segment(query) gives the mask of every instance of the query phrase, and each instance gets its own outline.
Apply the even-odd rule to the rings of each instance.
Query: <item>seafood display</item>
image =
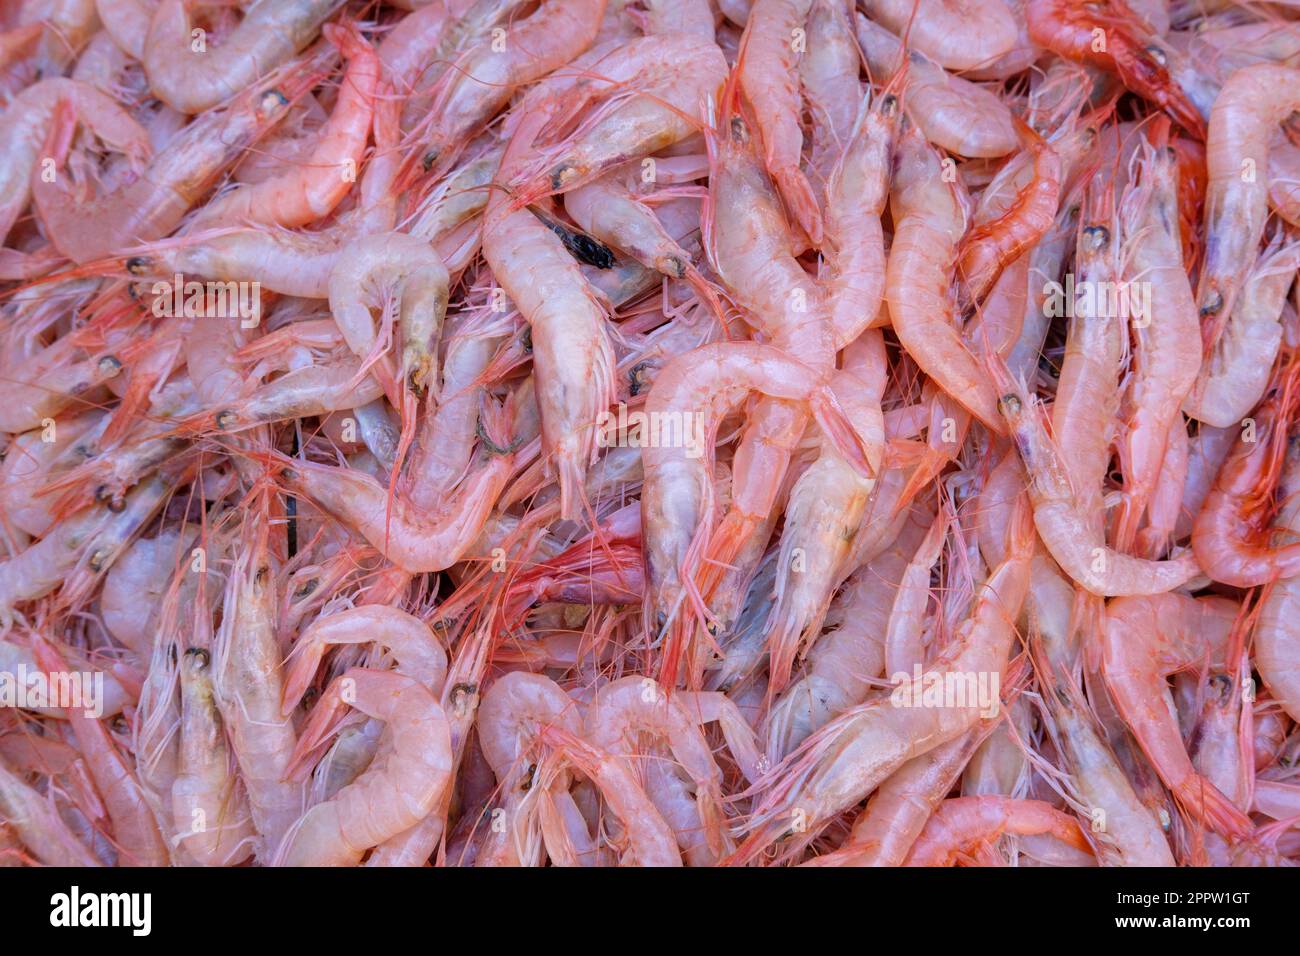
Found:
[[[1300,858],[1300,8],[1231,0],[329,0],[12,0],[0,5],[0,858],[2,866],[1290,866]]]

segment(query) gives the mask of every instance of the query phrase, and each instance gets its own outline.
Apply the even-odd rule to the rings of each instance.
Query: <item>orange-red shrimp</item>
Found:
[[[1181,88],[1173,81],[1165,64],[1166,56],[1159,48],[1150,45],[1151,30],[1123,0],[1106,0],[1102,3],[1085,3],[1080,0],[1029,0],[1025,9],[1030,38],[1037,44],[1065,58],[1114,71],[1127,88],[1165,110],[1183,127],[1198,138],[1205,139],[1205,122]],[[1105,42],[1099,45],[1095,39],[1099,30],[1104,31]]]
[[[1025,152],[1033,171],[1031,181],[1019,190],[1015,200],[1005,212],[988,222],[977,222],[963,238],[958,256],[958,273],[965,282],[969,296],[974,301],[981,301],[994,284],[1004,268],[1034,246],[1051,227],[1057,212],[1061,186],[1062,165],[1056,150],[1028,126],[1020,123],[1018,128],[1026,144]]]
[[[1092,847],[1075,818],[1042,801],[1034,800],[1019,800],[1001,796],[970,796],[949,799],[940,804],[917,839],[905,864],[909,866],[949,866],[968,858],[977,846],[986,845],[1006,833],[1021,835],[1049,835],[1077,850],[1092,854]]]
[[[1238,605],[1222,598],[1193,599],[1177,592],[1141,597],[1129,597],[1110,602],[1107,608],[1102,662],[1106,685],[1118,709],[1167,788],[1193,817],[1225,836],[1238,839],[1250,834],[1250,821],[1215,786],[1195,771],[1173,715],[1166,678],[1174,673],[1205,666],[1223,670]]]
[[[1215,580],[1238,587],[1251,587],[1300,573],[1300,542],[1272,544],[1268,524],[1272,509],[1272,495],[1289,442],[1286,434],[1295,397],[1281,393],[1263,404],[1241,432],[1238,446],[1229,452],[1196,518],[1192,534],[1192,546],[1203,571]],[[1288,383],[1285,392],[1295,387]]]

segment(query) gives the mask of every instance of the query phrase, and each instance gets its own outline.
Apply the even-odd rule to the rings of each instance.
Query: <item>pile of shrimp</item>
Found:
[[[0,863],[24,866],[715,866],[1283,866],[1300,861],[1300,12],[1294,0],[403,0],[22,0],[0,12]]]

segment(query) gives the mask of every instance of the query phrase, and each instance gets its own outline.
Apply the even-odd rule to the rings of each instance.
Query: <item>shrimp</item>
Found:
[[[288,61],[314,39],[323,23],[339,7],[339,0],[257,0],[247,7],[243,21],[210,55],[202,42],[197,50],[192,40],[192,24],[185,0],[162,0],[153,14],[141,56],[153,94],[182,113],[199,114],[232,98],[252,83]]]
[[[178,773],[173,783],[171,793],[173,817],[183,825],[179,845],[200,863],[210,866],[227,866],[239,864],[250,855],[255,834],[246,806],[238,793],[234,765],[216,701],[210,672],[211,656],[205,648],[191,647],[184,652],[180,666],[181,713]]]
[[[1159,594],[1186,583],[1198,573],[1197,559],[1190,553],[1163,561],[1150,561],[1119,553],[1105,546],[1102,525],[1095,511],[1101,497],[1097,493],[1087,496],[1074,488],[1059,446],[1047,432],[1041,413],[1022,389],[1007,392],[999,402],[1029,480],[1028,491],[1033,508],[1035,525],[1047,550],[1069,577],[1093,594],[1104,596]]]
[[[537,824],[537,811],[530,811],[529,803],[536,800],[533,777],[538,765],[525,760],[528,755],[539,759],[544,751],[539,736],[542,727],[557,726],[576,736],[582,735],[582,718],[575,702],[553,680],[538,674],[512,672],[495,681],[484,695],[477,718],[478,738],[484,755],[505,795],[504,817],[508,829],[489,836],[477,863],[508,864],[516,865],[537,855],[529,850],[538,840],[528,831]],[[568,777],[559,773],[546,790],[543,799],[563,799],[560,795],[567,792]],[[541,835],[553,857],[562,850],[561,843],[550,828],[542,827]]]
[[[1179,409],[1195,382],[1201,361],[1195,305],[1182,261],[1178,229],[1175,161],[1161,148],[1163,136],[1156,134],[1142,160],[1144,204],[1125,228],[1134,238],[1126,265],[1150,287],[1152,314],[1134,322],[1136,372],[1130,385],[1131,422],[1119,450],[1125,478],[1124,503],[1115,527],[1115,543],[1123,551],[1136,537],[1138,524],[1157,487],[1172,429],[1182,426]]]
[[[1042,801],[1013,799],[1001,796],[975,796],[949,799],[940,804],[917,839],[904,866],[937,866],[952,865],[966,857],[973,847],[1007,833],[1022,835],[1047,834],[1075,849],[1091,854],[1091,846],[1075,818]]]
[[[297,763],[326,737],[329,724],[346,702],[373,719],[384,721],[391,749],[378,755],[375,762],[357,779],[328,800],[311,807],[289,830],[273,861],[281,866],[345,866],[358,864],[365,852],[416,825],[438,806],[450,786],[454,766],[447,718],[436,698],[413,678],[390,672],[351,668],[329,685],[304,729],[292,762]]]
[[[1086,3],[1081,0],[1029,0],[1025,7],[1030,39],[1035,43],[1065,58],[1115,72],[1127,88],[1163,109],[1184,128],[1199,139],[1205,139],[1205,121],[1181,87],[1172,79],[1166,64],[1168,56],[1152,39],[1150,27],[1122,0],[1106,0],[1100,3]],[[1105,32],[1106,42],[1098,45],[1095,40],[1098,30]]]
[[[557,726],[544,726],[540,734],[542,741],[555,749],[557,765],[570,765],[588,777],[605,800],[610,810],[623,825],[623,847],[619,856],[620,865],[634,865],[650,867],[680,867],[682,863],[674,834],[637,782],[631,769],[624,759],[603,751],[577,736]]]
[[[951,70],[967,70],[986,66],[1012,50],[1017,40],[1016,26],[1005,0],[868,0],[863,5],[864,11],[872,20],[907,40],[908,44],[944,68]],[[978,24],[978,29],[967,29],[970,24]]]
[[[814,734],[765,779],[761,801],[744,829],[749,835],[732,862],[745,863],[789,831],[791,822],[797,819],[812,834],[837,814],[859,802],[905,763],[965,734],[981,718],[977,706],[906,707],[893,703],[913,683],[909,681],[888,698],[870,700],[841,714]],[[929,665],[933,674],[1003,673],[1014,637],[1014,622],[1029,587],[1032,537],[1023,507],[1014,523],[1006,557],[977,592],[968,617],[948,647]]]
[[[796,70],[800,48],[797,38],[802,34],[812,6],[812,0],[755,0],[746,25],[736,66],[740,89],[753,112],[764,152],[765,165],[791,216],[816,247],[821,244],[823,226],[821,212],[812,187],[800,166],[803,136],[800,126],[801,99]]]
[[[1243,283],[1222,332],[1206,355],[1198,377],[1183,403],[1183,410],[1197,421],[1220,428],[1236,428],[1263,397],[1283,340],[1282,322],[1287,294],[1300,263],[1300,248],[1293,244],[1282,245],[1280,235],[1266,250]]]
[[[1252,587],[1300,572],[1300,541],[1271,546],[1269,528],[1271,490],[1278,477],[1278,466],[1289,445],[1286,433],[1292,412],[1287,403],[1295,400],[1285,395],[1277,395],[1260,406],[1249,426],[1241,432],[1240,444],[1229,452],[1194,522],[1191,545],[1202,568],[1212,579],[1239,587]]]
[[[334,110],[318,136],[305,165],[253,185],[245,185],[208,204],[189,225],[191,232],[221,223],[276,224],[286,227],[302,226],[327,216],[351,189],[356,170],[360,166],[373,120],[373,109],[380,82],[380,64],[374,51],[353,25],[328,24],[322,29],[327,39],[349,60]]]
[[[1297,636],[1293,612],[1300,597],[1300,574],[1283,575],[1264,592],[1254,633],[1254,659],[1256,667],[1271,695],[1293,719],[1300,719],[1300,666],[1296,663],[1300,642]],[[1300,532],[1300,469],[1300,442],[1291,439],[1287,444],[1286,460],[1280,483],[1279,493],[1282,503],[1273,523],[1277,530],[1294,533]]]
[[[49,800],[30,786],[0,759],[0,814],[36,859],[47,866],[76,867],[95,867],[103,865],[61,818]]]
[[[446,267],[426,242],[401,232],[369,236],[352,246],[352,254],[335,265],[329,280],[330,308],[353,354],[367,363],[377,355],[379,336],[371,316],[371,306],[384,305],[385,293],[390,293],[398,300],[397,321],[402,347],[398,381],[420,398],[437,378],[436,357],[448,300],[449,276]],[[400,398],[394,394],[387,396],[396,405],[400,405]],[[391,371],[380,378],[391,378]]]
[[[812,121],[812,141],[810,155],[810,172],[826,178],[849,140],[863,96],[863,89],[859,79],[861,56],[854,38],[850,12],[844,5],[830,0],[813,0],[807,23],[807,50],[797,63],[805,102]]]
[[[447,670],[447,653],[434,633],[419,619],[397,608],[369,604],[319,618],[303,631],[294,645],[293,662],[285,675],[282,714],[287,718],[301,701],[327,648],[334,645],[374,643],[389,650],[398,661],[396,671],[412,678],[435,694],[441,693]]]
[[[149,242],[172,232],[195,201],[205,195],[223,172],[244,155],[246,150],[288,114],[292,100],[315,84],[316,72],[326,60],[321,53],[281,68],[246,90],[224,107],[200,115],[146,166],[141,177],[91,201],[77,198],[59,177],[48,183],[41,177],[32,182],[32,193],[40,219],[50,240],[64,256],[84,264],[137,242]],[[53,129],[55,163],[61,162],[70,145],[71,129]]]
[[[498,52],[496,38],[478,43],[463,52],[432,89],[432,102],[418,134],[419,147],[411,153],[413,161],[417,156],[424,170],[449,171],[464,146],[470,132],[488,120],[508,99],[515,89],[543,77],[585,51],[593,43],[607,0],[545,0],[535,13],[505,32],[505,50]]]
[[[659,415],[688,416],[695,425],[691,447],[643,447],[645,474],[642,497],[642,531],[648,571],[650,627],[657,630],[688,611],[682,604],[694,578],[698,557],[708,541],[713,501],[706,442],[721,408],[734,403],[744,391],[753,390],[788,401],[810,402],[815,416],[837,448],[863,473],[871,471],[859,438],[844,419],[832,392],[805,366],[770,347],[748,343],[702,346],[663,367],[645,404],[653,422]],[[664,651],[664,675],[674,682],[683,653],[697,687],[703,661],[695,659],[694,634],[672,638]]]
[[[965,229],[965,216],[950,186],[943,180],[938,157],[914,128],[901,137],[891,199],[895,230],[886,272],[886,296],[894,331],[910,356],[946,392],[994,432],[1005,433],[1005,425],[999,420],[997,400],[991,384],[950,318],[953,311],[949,289],[958,240]]]
[[[110,96],[83,82],[52,76],[26,88],[9,102],[0,116],[0,143],[4,143],[4,160],[0,165],[0,229],[0,242],[6,237],[31,198],[31,184],[47,132],[56,118],[60,104],[67,104],[71,115],[117,152],[126,155],[137,173],[152,151],[147,132]]]
[[[1300,107],[1300,71],[1268,63],[1245,67],[1232,75],[1215,100],[1206,145],[1208,179],[1205,202],[1205,259],[1196,293],[1202,317],[1209,320],[1205,332],[1207,346],[1214,345],[1230,315],[1257,254],[1267,215],[1269,138],[1277,124]]]
[[[633,675],[605,685],[598,689],[587,709],[584,726],[584,738],[600,750],[630,758],[641,750],[638,740],[666,748],[688,779],[693,790],[693,806],[687,816],[692,826],[701,828],[705,846],[696,859],[714,863],[723,848],[722,775],[707,743],[688,710],[675,698],[664,692],[653,680]],[[672,817],[662,786],[651,786],[651,800],[667,820]],[[702,834],[676,829],[678,844],[686,852]],[[647,759],[657,764],[662,758],[654,756]]]
[[[257,835],[254,849],[259,861],[269,859],[302,809],[302,786],[285,780],[295,751],[296,737],[292,723],[281,715],[283,681],[280,650],[275,638],[276,609],[268,526],[261,522],[236,558],[228,578],[222,610],[221,627],[212,645],[212,680],[217,702],[239,768]],[[265,514],[269,508],[265,492],[259,492],[260,502],[249,515]]]
[[[556,144],[542,148],[541,172],[532,173],[532,165],[519,173],[520,180],[515,187],[522,203],[557,190],[567,191],[593,181],[615,167],[671,147],[699,131],[698,117],[704,104],[726,77],[726,60],[711,39],[680,33],[639,38],[597,57],[594,50],[580,63],[552,75],[551,82],[567,81],[571,71],[573,87],[556,93],[565,109],[573,110],[578,100],[594,102],[594,116]],[[659,176],[656,159],[641,168],[643,175]],[[546,80],[532,95],[538,98]]]
[[[99,719],[75,706],[64,710],[97,791],[103,800],[111,822],[119,852],[119,864],[135,866],[166,866],[170,860],[166,845],[136,776]],[[68,667],[63,656],[55,646],[39,635],[33,635],[32,645],[38,665],[47,673],[67,673]]]
[[[897,36],[858,13],[855,20],[856,34],[868,67],[879,82],[892,82],[906,74],[905,107],[907,114],[933,144],[960,156],[976,158],[998,158],[1014,151],[1019,143],[1013,115],[1004,102],[984,87],[948,73],[918,52],[906,50]]]
[[[1238,605],[1221,597],[1194,599],[1175,592],[1148,596],[1120,598],[1107,606],[1102,663],[1106,685],[1119,711],[1162,780],[1178,802],[1192,816],[1226,837],[1239,839],[1251,833],[1250,822],[1219,789],[1195,771],[1179,733],[1165,681],[1168,675],[1200,666],[1222,669]]]

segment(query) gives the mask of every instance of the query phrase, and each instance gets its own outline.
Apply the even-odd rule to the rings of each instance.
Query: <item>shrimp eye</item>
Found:
[[[1148,56],[1158,64],[1162,66],[1166,65],[1167,58],[1163,50],[1153,45],[1147,47],[1144,51]]]
[[[238,416],[232,409],[226,409],[217,413],[215,420],[216,427],[222,431],[232,426],[237,420]]]
[[[1005,415],[1013,415],[1019,413],[1022,408],[1022,403],[1019,397],[1015,394],[1008,394],[1001,397],[999,400],[1000,411]]]
[[[747,127],[744,121],[741,117],[733,117],[730,124],[731,133],[734,140],[739,143],[744,144],[749,141],[749,135]]]
[[[96,572],[100,572],[103,568],[108,556],[105,550],[100,550],[93,553],[88,563],[92,571]]]
[[[277,90],[272,89],[262,95],[259,104],[259,110],[265,114],[269,114],[284,106],[288,105],[289,101],[287,97]]]
[[[304,710],[310,710],[315,703],[319,696],[319,691],[313,687],[309,687],[304,693],[301,704]]]
[[[266,565],[262,565],[257,570],[255,574],[255,583],[259,586],[263,586],[269,578],[269,569]]]
[[[120,715],[116,715],[111,722],[112,730],[116,733],[123,734],[127,732],[129,728],[127,721]]]
[[[533,348],[532,339],[532,333],[531,326],[525,326],[521,333],[520,339],[522,348],[525,353],[531,353]]]
[[[551,184],[553,189],[562,189],[569,183],[578,177],[579,173],[577,168],[571,164],[567,163],[563,163],[555,168],[552,172],[550,178]]]
[[[189,648],[185,651],[185,657],[188,662],[192,662],[196,670],[205,670],[210,664],[210,653],[204,648],[195,647]]]
[[[107,355],[100,358],[97,364],[100,373],[108,377],[112,377],[118,374],[121,370],[123,366],[121,361],[114,356]]]
[[[1110,231],[1106,226],[1097,225],[1083,228],[1083,234],[1089,242],[1089,247],[1093,250],[1099,250],[1110,242]]]
[[[893,116],[897,110],[898,104],[898,100],[896,96],[892,94],[888,94],[882,99],[880,108],[883,116]]]
[[[646,373],[648,370],[649,362],[642,362],[633,367],[629,372],[630,390],[631,396],[636,397],[650,382]]]
[[[421,163],[423,170],[426,172],[430,171],[438,159],[438,150],[430,150],[423,156]]]
[[[1208,316],[1217,314],[1223,308],[1223,298],[1221,293],[1217,290],[1213,290],[1207,298],[1206,302],[1202,305],[1199,311],[1201,316]]]
[[[295,598],[303,598],[313,593],[316,589],[319,583],[319,579],[313,578],[303,584],[295,593]]]
[[[125,263],[125,267],[128,272],[133,275],[142,275],[147,273],[150,268],[150,258],[137,256],[128,258]]]

